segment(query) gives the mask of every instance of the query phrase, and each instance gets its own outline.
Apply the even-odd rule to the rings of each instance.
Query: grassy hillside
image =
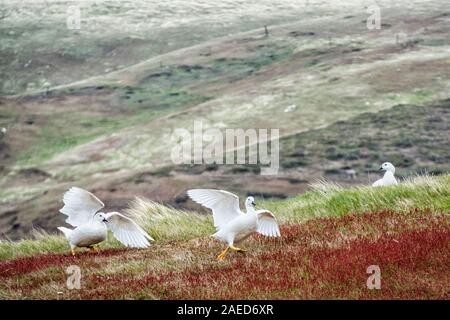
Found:
[[[415,209],[428,209],[434,212],[447,212],[450,208],[450,175],[440,176],[421,176],[407,179],[398,186],[380,188],[364,187],[357,187],[345,189],[336,184],[321,181],[312,186],[312,190],[302,195],[281,201],[262,201],[260,206],[275,212],[280,224],[293,224],[302,223],[315,218],[328,217],[333,217],[360,212],[374,212],[382,210],[391,210],[399,212],[408,212]],[[213,234],[213,229],[211,216],[196,212],[179,210],[164,206],[149,200],[138,198],[133,201],[125,212],[132,217],[146,230],[151,234],[158,244],[163,244],[173,241],[181,241]],[[67,251],[66,241],[63,237],[40,231],[35,231],[35,239],[23,240],[11,242],[7,241],[0,243],[0,260],[3,260],[42,253]],[[112,238],[103,244],[106,249],[122,246]]]
[[[367,6],[375,4],[370,0],[315,0],[205,1],[115,0],[85,1],[34,1],[2,0],[0,14],[0,298],[449,298],[450,182],[450,16],[447,0],[376,0],[381,10],[381,29],[369,30]],[[180,142],[170,137],[175,129],[193,130],[194,121],[200,120],[205,128],[278,128],[280,132],[280,170],[275,176],[260,176],[260,165],[175,165],[169,155]],[[68,255],[67,242],[54,230],[63,223],[62,196],[72,185],[88,189],[105,202],[107,211],[128,212],[156,239],[149,250],[128,250],[110,236],[97,256],[83,251],[75,258]],[[276,213],[284,236],[280,241],[254,236],[245,244],[250,250],[246,255],[231,255],[223,264],[214,261],[222,246],[207,236],[214,232],[210,214],[187,198],[186,189],[203,187],[231,190],[242,196],[251,194],[259,199],[258,203]],[[377,169],[385,160],[394,163],[401,185],[375,189],[368,187],[381,174]],[[65,290],[65,266],[76,264],[83,269],[83,291]],[[382,269],[383,291],[365,290],[366,267],[378,263]],[[81,29],[67,28],[67,20],[75,6],[79,4]]]
[[[9,95],[44,90],[49,87],[67,84],[119,70],[152,57],[200,43],[215,38],[260,27],[264,24],[277,24],[298,19],[306,5],[298,6],[287,5],[282,1],[261,1],[252,4],[229,0],[218,3],[182,1],[177,0],[169,2],[135,0],[131,1],[110,1],[104,0],[75,3],[68,1],[49,2],[45,1],[23,1],[3,0],[1,11],[7,17],[1,20],[0,29],[2,61],[0,65],[0,94]],[[70,29],[66,27],[67,19],[74,11],[69,8],[78,4],[81,17],[81,29]],[[253,12],[253,17],[247,18],[248,12]]]
[[[426,176],[411,178],[397,186],[378,188],[363,187],[344,189],[336,185],[320,182],[310,192],[288,200],[261,203],[275,213],[281,225],[282,238],[276,241],[256,235],[241,246],[250,250],[244,254],[230,254],[224,262],[217,262],[215,258],[223,246],[209,237],[213,230],[210,216],[176,210],[138,198],[127,211],[156,239],[154,245],[146,250],[125,249],[111,239],[104,243],[100,254],[81,252],[74,258],[69,254],[66,242],[60,236],[41,234],[38,239],[0,243],[0,298],[59,298],[68,299],[89,298],[178,299],[201,298],[361,298],[366,299],[379,298],[448,299],[449,280],[447,276],[450,238],[450,175],[436,177]],[[80,266],[83,274],[81,290],[70,291],[65,288],[65,267],[74,264]],[[378,264],[382,271],[382,290],[366,290],[366,267]]]

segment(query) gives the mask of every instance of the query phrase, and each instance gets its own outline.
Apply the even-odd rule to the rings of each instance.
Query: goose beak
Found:
[[[253,204],[251,205],[256,206],[256,203],[254,202],[251,203]]]
[[[381,168],[380,166],[379,170],[383,170],[382,166]]]
[[[107,219],[103,219],[103,222],[107,223],[109,221]]]

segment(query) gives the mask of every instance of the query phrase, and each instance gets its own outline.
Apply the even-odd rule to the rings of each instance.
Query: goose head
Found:
[[[105,213],[101,212],[100,212],[96,214],[95,215],[94,217],[95,221],[105,222],[105,223],[109,221],[106,218]]]
[[[380,170],[381,170],[385,171],[390,172],[393,174],[395,173],[395,168],[390,162],[386,162],[381,165]]]
[[[254,197],[250,196],[246,198],[245,202],[245,206],[247,210],[247,211],[252,210],[254,210],[255,203],[254,201]]]

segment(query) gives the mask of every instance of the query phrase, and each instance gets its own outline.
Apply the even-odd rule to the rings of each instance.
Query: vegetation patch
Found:
[[[204,238],[193,241],[170,243],[145,250],[117,249],[104,251],[99,254],[87,253],[73,257],[69,255],[48,254],[0,262],[0,295],[4,298],[53,299],[56,287],[63,299],[349,299],[448,299],[448,268],[450,232],[450,215],[417,209],[405,213],[387,210],[368,213],[349,214],[341,217],[315,218],[303,224],[289,224],[282,226],[282,240],[271,240],[257,235],[246,242],[247,254],[232,254],[223,262],[217,262],[213,255],[221,248],[210,239]],[[65,286],[65,268],[74,264],[80,266],[82,273],[81,290],[68,290]],[[367,267],[377,265],[381,271],[381,290],[369,290],[366,285],[368,276]]]
[[[282,224],[297,224],[321,217],[335,217],[357,212],[373,212],[387,209],[406,213],[416,208],[422,210],[429,209],[437,213],[448,212],[450,208],[450,175],[444,175],[436,177],[424,176],[416,177],[403,181],[400,185],[380,188],[360,187],[345,189],[336,184],[323,182],[312,185],[313,190],[293,198],[282,200],[261,202],[261,208],[267,208],[276,214],[278,221]],[[155,239],[157,244],[166,244],[172,241],[186,241],[210,235],[214,232],[211,216],[172,208],[145,199],[137,198],[126,212],[131,216]],[[50,235],[45,233],[37,235],[37,239],[22,240],[14,242],[6,241],[0,243],[0,261],[25,256],[30,256],[42,253],[63,253],[69,250],[66,240],[60,235]],[[110,236],[101,246],[101,248],[119,248],[122,246]]]
[[[350,120],[337,122],[325,128],[310,131],[285,138],[281,142],[280,152],[281,166],[287,169],[306,166],[313,163],[325,166],[327,161],[340,161],[341,169],[348,167],[363,171],[375,171],[382,161],[387,159],[398,167],[403,169],[404,174],[419,173],[430,170],[429,166],[438,173],[450,171],[450,149],[446,146],[450,145],[450,129],[448,121],[443,120],[450,117],[450,100],[445,100],[423,106],[413,105],[398,105],[388,110],[384,110],[377,113],[364,113]]]

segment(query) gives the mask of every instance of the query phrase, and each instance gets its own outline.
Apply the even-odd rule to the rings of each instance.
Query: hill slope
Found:
[[[62,221],[57,213],[63,192],[73,185],[85,187],[96,193],[113,209],[123,209],[135,194],[186,208],[192,207],[184,196],[186,188],[202,186],[230,187],[243,193],[248,191],[269,198],[282,198],[303,192],[313,180],[325,176],[346,185],[368,183],[366,176],[386,157],[392,157],[401,174],[406,176],[419,171],[448,172],[448,128],[447,113],[449,86],[449,14],[443,11],[446,1],[412,2],[378,1],[382,11],[382,30],[367,30],[365,1],[341,1],[332,4],[316,1],[301,2],[264,1],[253,4],[230,0],[212,10],[208,2],[196,5],[181,0],[155,8],[155,1],[146,1],[139,7],[131,7],[131,2],[120,7],[107,2],[83,10],[85,21],[81,31],[67,30],[62,20],[65,3],[51,4],[51,11],[40,1],[28,9],[16,10],[0,24],[2,62],[2,75],[16,75],[16,79],[2,79],[2,96],[0,100],[0,126],[8,129],[7,135],[0,137],[0,234],[15,239],[30,235],[34,226],[51,231]],[[283,167],[278,176],[268,179],[260,176],[257,168],[226,166],[219,168],[174,166],[169,156],[175,142],[169,138],[174,128],[192,129],[194,120],[203,120],[205,127],[280,128],[284,141],[281,160]],[[362,130],[365,124],[383,123],[382,114],[395,116],[395,121],[388,122],[390,132],[396,135],[395,142],[403,154],[394,153],[391,144],[373,142],[376,126],[366,137],[362,150],[357,150],[350,136],[339,134],[340,140],[329,142],[342,121],[348,134],[353,129]],[[429,139],[410,139],[412,128],[402,124],[417,120],[421,125],[416,134],[426,132]],[[341,174],[347,168],[356,170],[359,178],[351,181]],[[314,147],[306,138],[334,144],[329,148]],[[41,12],[45,18],[39,28],[31,17]],[[152,20],[136,29],[134,23],[146,15]],[[398,113],[409,105],[414,118]],[[435,107],[430,117],[424,112],[431,104]],[[264,24],[269,25],[269,37],[264,36]],[[379,156],[375,158],[374,145],[379,147]],[[97,38],[100,33],[108,39],[103,42]],[[7,1],[13,7],[21,2]],[[97,20],[106,24],[89,25]],[[210,23],[219,18],[219,25]]]

